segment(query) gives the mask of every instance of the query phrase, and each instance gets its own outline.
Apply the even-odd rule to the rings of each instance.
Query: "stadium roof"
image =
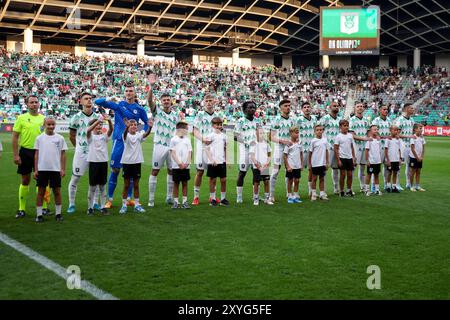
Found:
[[[260,54],[265,53],[290,54],[318,54],[319,36],[319,6],[365,5],[379,5],[381,9],[381,53],[386,54],[410,54],[415,47],[427,53],[450,52],[450,1],[434,0],[367,0],[363,1],[347,0],[336,1],[330,0],[312,0],[308,1],[288,0],[71,0],[2,0],[3,5],[0,9],[0,32],[2,36],[22,34],[24,29],[28,27],[34,30],[34,35],[46,42],[72,43],[78,41],[84,41],[90,47],[135,48],[137,40],[143,37],[146,41],[146,50],[178,51],[193,50],[203,50],[220,51],[229,50],[238,43],[242,53]],[[146,34],[137,34],[129,30],[136,24],[148,27]]]

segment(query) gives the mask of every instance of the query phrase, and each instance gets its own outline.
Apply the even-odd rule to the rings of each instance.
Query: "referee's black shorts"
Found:
[[[89,185],[92,186],[101,185],[105,185],[107,181],[108,163],[109,162],[89,162]]]
[[[22,175],[26,175],[29,174],[34,171],[34,162],[35,150],[33,149],[29,149],[22,147],[19,150],[19,156],[21,160],[21,164],[18,167],[17,173]]]

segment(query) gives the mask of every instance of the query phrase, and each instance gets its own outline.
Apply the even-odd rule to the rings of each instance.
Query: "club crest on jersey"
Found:
[[[136,114],[139,112],[135,109],[134,111],[133,109],[133,113]]]
[[[154,166],[157,167],[158,166],[158,162],[154,162]]]

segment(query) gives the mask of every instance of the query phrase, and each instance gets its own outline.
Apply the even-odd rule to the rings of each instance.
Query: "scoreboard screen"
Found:
[[[320,47],[319,51],[320,55],[378,55],[380,51],[379,49],[380,43],[379,39],[380,35],[380,11],[378,6],[371,6],[366,8],[349,6],[347,7],[320,7]]]

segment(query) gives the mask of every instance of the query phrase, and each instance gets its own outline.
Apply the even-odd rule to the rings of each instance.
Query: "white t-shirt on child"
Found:
[[[289,166],[293,169],[300,169],[302,168],[301,157],[301,153],[302,149],[301,144],[298,142],[290,146],[286,145],[284,148],[284,154],[287,154]]]
[[[61,155],[62,151],[68,149],[67,145],[64,139],[61,135],[56,133],[52,135],[48,135],[44,132],[35,139],[34,149],[39,150],[38,165],[37,171],[54,171],[58,172],[61,171]]]
[[[262,166],[264,166],[269,160],[268,153],[272,151],[270,145],[265,141],[260,141],[262,142],[257,142],[253,144],[251,144],[249,150],[249,154],[255,154],[255,160]],[[255,164],[253,164],[253,167],[256,168]]]
[[[212,142],[207,147],[211,153],[212,161],[208,158],[208,164],[212,164],[214,161],[218,164],[221,164],[226,162],[225,148],[226,144],[226,136],[223,132],[218,133],[212,132],[207,138]]]
[[[365,147],[366,151],[368,148],[369,152],[369,163],[372,164],[381,164],[381,141],[375,139],[371,141],[367,141]]]
[[[411,147],[413,144],[415,147],[416,154],[420,157],[421,157],[423,151],[423,147],[426,143],[425,139],[422,137],[413,136],[415,137],[413,138],[412,138],[410,143]],[[411,149],[410,149],[409,153],[409,157],[414,158],[416,158],[415,157]]]
[[[388,150],[388,155],[389,161],[394,162],[399,162],[400,160],[400,154],[402,146],[401,143],[402,145],[401,139],[397,138],[393,138],[391,139],[387,139],[385,142],[385,146]]]
[[[322,137],[321,139],[315,138],[312,139],[310,147],[308,151],[312,152],[311,159],[311,163],[312,167],[319,167],[326,166],[326,153],[329,148],[329,144],[326,137]]]
[[[177,156],[179,161],[183,163],[187,163],[191,160],[189,157],[189,152],[192,152],[192,147],[190,138],[188,136],[184,137],[174,136],[175,137],[171,138],[170,145],[170,150],[172,151],[174,150]],[[179,169],[179,166],[171,154],[172,160],[172,169]],[[188,168],[190,167],[189,165]]]
[[[146,139],[144,137],[145,131],[140,131],[133,135],[128,132],[126,139],[124,137],[124,149],[121,160],[121,164],[132,164],[143,163],[144,161],[141,143]]]
[[[105,134],[100,134],[98,135],[93,134],[87,139],[88,145],[88,151],[87,162],[108,162],[109,159],[108,154],[108,141],[111,139]]]
[[[354,142],[353,135],[349,133],[345,134],[340,133],[336,136],[335,140],[334,145],[339,145],[339,158],[346,159],[353,159],[352,150],[352,144],[354,147]]]

